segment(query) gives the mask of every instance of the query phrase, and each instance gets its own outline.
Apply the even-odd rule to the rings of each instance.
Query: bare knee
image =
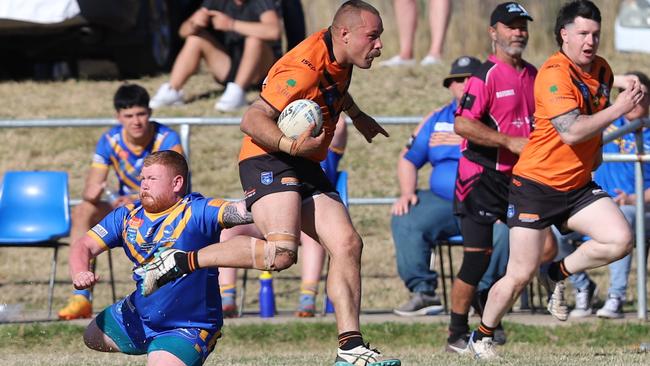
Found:
[[[328,245],[328,249],[330,253],[333,258],[353,258],[356,260],[360,260],[361,255],[363,247],[363,243],[361,238],[357,232],[353,230],[347,235],[344,235],[339,241],[333,244]]]
[[[265,235],[265,240],[251,238],[251,249],[253,264],[253,268],[264,270],[280,271],[285,269],[297,262],[297,253],[299,241],[298,236],[287,233],[279,233],[273,232]]]
[[[616,260],[622,258],[628,254],[633,250],[633,244],[634,238],[633,238],[631,230],[627,229],[625,230],[621,230],[607,243],[607,247],[609,250],[608,254],[611,259]]]

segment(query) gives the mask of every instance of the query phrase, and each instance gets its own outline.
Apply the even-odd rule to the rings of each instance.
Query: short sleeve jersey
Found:
[[[418,169],[428,162],[433,166],[429,181],[431,191],[439,197],[449,200],[453,200],[455,178],[460,154],[460,144],[463,138],[454,133],[454,114],[457,108],[456,100],[427,117],[416,135],[411,146],[403,157],[412,163]]]
[[[635,163],[631,162],[603,162],[601,166],[595,171],[594,180],[613,197],[618,195],[617,190],[621,190],[627,194],[631,194],[635,193]],[[636,138],[634,133],[629,133],[603,146],[603,153],[636,154],[637,150]],[[605,134],[610,133],[615,131],[627,123],[624,117],[620,117],[606,129]],[[643,163],[644,181],[644,189],[650,188],[650,163]],[[643,137],[644,151],[647,153],[650,149],[650,131],[644,128]]]
[[[275,11],[277,10],[273,0],[250,0],[244,1],[241,5],[237,5],[235,1],[229,0],[203,0],[202,7],[212,10],[217,10],[237,20],[252,22],[259,22],[262,14],[267,11]],[[236,32],[224,32],[224,36],[223,40],[226,45],[234,43],[244,42],[245,36]]]
[[[535,106],[533,92],[534,82],[537,72],[534,66],[524,61],[524,65],[521,71],[501,61],[494,55],[490,55],[475,74],[470,77],[465,88],[465,93],[455,115],[475,120],[500,133],[517,137],[528,137],[532,128],[533,115]],[[466,158],[487,168],[510,174],[518,156],[505,148],[487,147],[464,140],[461,146],[461,150]]]
[[[102,246],[108,248],[122,247],[134,268],[150,261],[159,247],[170,247],[186,251],[197,250],[211,244],[219,242],[221,232],[223,209],[228,203],[220,199],[206,198],[197,193],[191,193],[163,213],[152,214],[145,212],[139,201],[116,209],[109,214],[87,233]],[[145,298],[139,291],[143,277],[134,272],[133,277],[137,285],[134,295],[134,303],[140,315],[152,329],[187,327],[195,327],[205,329],[221,329],[222,318],[217,269],[200,269],[174,281]]]
[[[122,124],[111,129],[100,138],[97,144],[93,159],[92,166],[98,168],[107,169],[111,166],[114,168],[119,182],[119,191],[120,195],[130,195],[138,192],[140,183],[139,179],[144,159],[153,152],[167,150],[172,150],[183,153],[178,134],[170,128],[161,124],[152,121],[151,124],[154,129],[154,136],[148,146],[141,151],[133,151],[126,145],[124,132]]]
[[[583,71],[560,51],[550,57],[543,65],[535,83],[535,129],[531,135],[529,143],[525,147],[514,170],[514,174],[542,183],[560,191],[568,191],[580,188],[591,181],[591,176],[602,141],[602,136],[597,136],[572,146],[565,144],[551,122],[552,119],[577,109],[581,115],[591,115],[609,106],[609,97],[613,79],[611,68],[605,60],[597,56],[593,62],[590,72]]]
[[[263,85],[260,97],[279,113],[290,103],[298,99],[309,99],[315,101],[321,108],[323,116],[323,131],[325,138],[317,152],[307,158],[315,161],[321,161],[326,158],[328,146],[332,140],[338,117],[342,110],[343,98],[347,92],[351,80],[352,70],[352,65],[343,66],[338,63],[333,52],[332,38],[329,28],[313,34],[278,60],[271,68]],[[240,161],[270,152],[263,147],[259,145],[249,136],[245,135],[239,157]]]

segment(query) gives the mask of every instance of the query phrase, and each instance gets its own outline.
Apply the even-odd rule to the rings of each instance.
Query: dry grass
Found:
[[[32,169],[63,170],[69,172],[71,196],[79,198],[86,168],[89,164],[96,141],[104,128],[56,128],[10,129],[0,128],[0,171]],[[113,113],[111,98],[120,81],[69,80],[62,82],[0,82],[0,119],[110,117]],[[397,69],[376,68],[355,71],[351,91],[362,108],[374,115],[423,115],[448,101],[449,95],[440,82],[448,70],[448,64],[425,68],[420,67]],[[389,210],[386,206],[352,207],[351,214],[365,241],[363,262],[364,288],[363,309],[393,307],[406,297],[406,291],[397,276],[393,256],[393,246],[389,230]],[[232,197],[242,196],[236,168],[236,156],[242,136],[237,127],[193,127],[191,136],[193,181],[194,189],[208,195]],[[394,169],[398,153],[412,128],[389,126],[390,139],[379,138],[369,145],[356,132],[352,132],[346,155],[340,166],[350,172],[350,193],[351,197],[395,196],[398,192]],[[24,302],[31,308],[43,308],[46,300],[46,276],[49,257],[44,251],[2,248],[0,252],[0,303]],[[454,11],[447,40],[446,58],[451,59],[462,52],[483,57],[489,52],[485,33],[486,19],[496,0],[454,0]],[[221,116],[211,108],[221,88],[216,85],[207,73],[203,72],[189,80],[185,91],[194,101],[182,107],[165,108],[155,112],[157,116],[182,117]],[[536,20],[531,25],[531,42],[525,57],[538,66],[555,48],[550,34],[555,10],[560,1],[523,1]],[[650,72],[650,56],[612,53],[612,21],[618,1],[597,1],[604,14],[603,51],[617,73],[632,69]],[[298,270],[294,268],[278,275],[276,285],[280,308],[293,308],[296,297]],[[306,9],[310,29],[314,30],[327,24],[337,2],[321,0],[309,0]],[[374,1],[383,15],[386,30],[384,36],[386,58],[397,51],[391,0]],[[122,296],[131,290],[130,266],[119,252],[115,252],[119,282],[118,291]],[[428,27],[422,20],[416,50],[419,57],[426,51]],[[168,76],[162,75],[136,81],[153,93]],[[58,281],[67,285],[67,249],[60,254]],[[105,286],[98,286],[96,311],[110,303],[109,292]],[[56,287],[57,307],[62,305],[69,292],[69,285]],[[605,288],[607,276],[603,271],[596,271],[596,280]],[[420,174],[420,183],[426,185],[428,176],[426,170]],[[250,294],[247,308],[256,307],[254,296]],[[105,259],[99,259],[100,273],[105,274]],[[249,294],[257,292],[254,281]],[[247,99],[253,100],[256,93],[250,92]],[[633,271],[631,289],[635,285]]]

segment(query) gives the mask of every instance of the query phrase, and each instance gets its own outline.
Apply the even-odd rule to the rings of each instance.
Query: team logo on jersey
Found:
[[[558,86],[556,85],[552,85],[549,89],[550,92],[553,93],[557,93],[558,91]]]
[[[164,228],[163,232],[163,236],[164,238],[168,238],[172,235],[174,231],[174,227],[172,225],[168,225]]]
[[[577,82],[577,83],[581,93],[585,101],[587,101],[591,99],[590,97],[590,93],[588,88],[587,85],[580,81]]]
[[[261,181],[262,184],[266,185],[270,185],[273,181],[273,172],[262,172],[260,177]]]
[[[296,80],[294,79],[288,79],[286,83],[287,85],[287,86],[291,87],[295,87],[297,84]]]
[[[91,229],[91,230],[97,234],[100,238],[104,238],[108,233],[108,232],[102,225],[98,224]]]
[[[136,229],[142,226],[143,222],[143,220],[137,217],[133,217],[129,220],[128,225],[128,226],[136,228]]]
[[[515,212],[515,208],[513,204],[509,204],[507,210],[507,217],[510,218],[514,217]]]
[[[137,235],[137,229],[133,227],[129,226],[127,229],[127,240],[133,243],[137,242],[136,241]]]

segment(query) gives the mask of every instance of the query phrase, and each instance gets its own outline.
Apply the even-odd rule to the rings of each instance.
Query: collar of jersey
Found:
[[[161,212],[157,213],[150,213],[145,210],[143,210],[145,215],[149,220],[154,221],[159,218],[168,214],[178,207],[184,199],[179,199],[174,205],[167,209]]]

